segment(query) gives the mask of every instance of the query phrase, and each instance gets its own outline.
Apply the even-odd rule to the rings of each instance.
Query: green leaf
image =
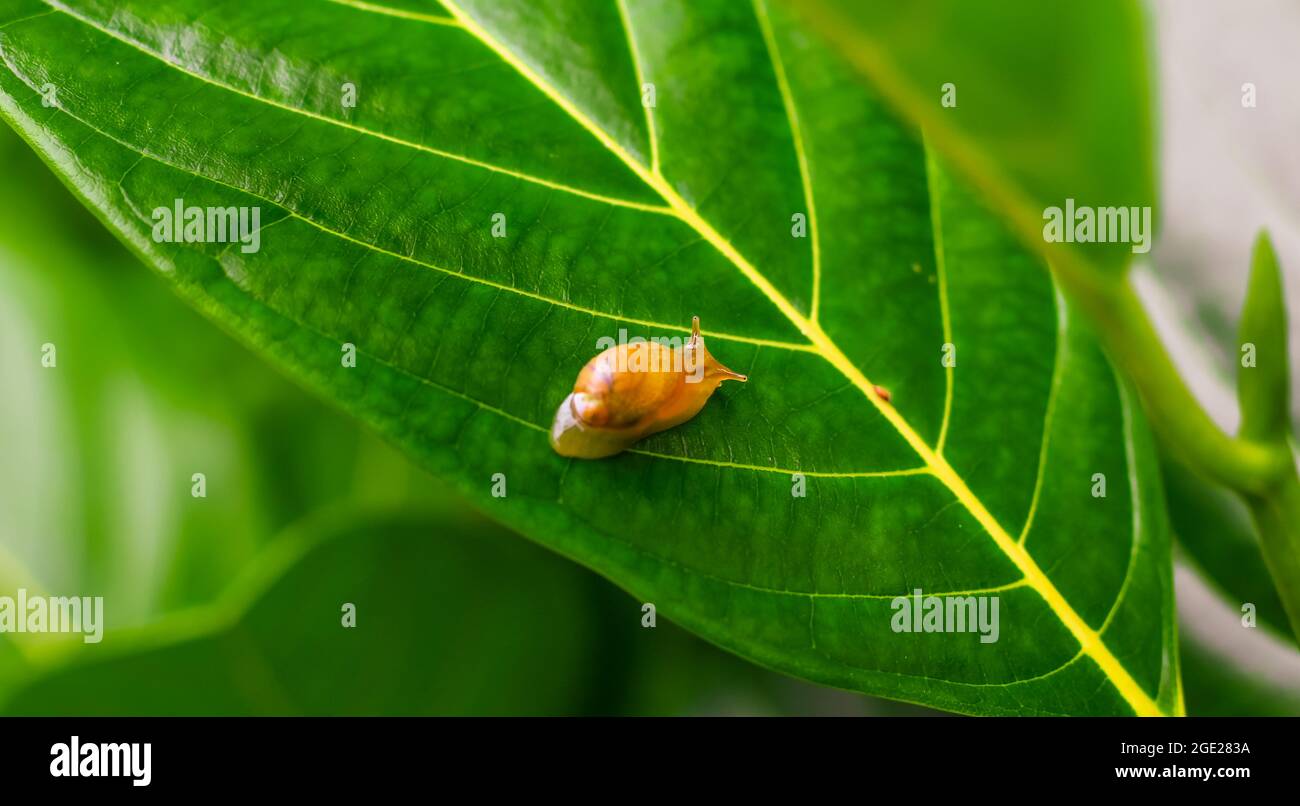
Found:
[[[1290,413],[1289,400],[1290,392],[1287,350],[1287,317],[1280,270],[1275,253],[1266,232],[1260,231],[1255,244],[1249,285],[1241,319],[1239,338],[1243,350],[1249,349],[1249,367],[1244,354],[1238,372],[1238,393],[1242,418],[1240,434],[1243,438],[1277,442],[1286,440],[1289,430]]]
[[[1162,458],[1163,479],[1169,506],[1170,524],[1177,541],[1205,575],[1223,594],[1234,609],[1248,603],[1253,605],[1260,623],[1275,631],[1283,640],[1294,641],[1283,605],[1271,580],[1251,519],[1250,509],[1236,496],[1194,475],[1173,458]]]
[[[302,523],[280,541],[220,601],[144,628],[109,633],[101,645],[84,647],[41,668],[4,704],[5,713],[34,715],[461,714],[569,714],[581,708],[592,666],[592,618],[580,570],[515,542],[507,533],[472,519],[410,514],[328,513]],[[355,605],[355,626],[343,627],[343,603]],[[635,607],[628,605],[628,624],[636,627]]]
[[[737,3],[448,3],[445,20],[411,19],[344,2],[210,9],[198,0],[54,3],[0,0],[0,110],[116,232],[197,305],[310,385],[368,422],[518,531],[604,574],[681,625],[760,664],[827,684],[967,713],[1175,713],[1178,705],[1169,549],[1156,465],[1145,424],[1084,326],[1059,300],[1048,275],[834,54],[778,7]],[[681,335],[698,313],[712,352],[751,381],[720,390],[699,417],[609,461],[571,461],[554,455],[545,437],[553,412],[603,335]],[[915,592],[1000,596],[1000,640],[984,644],[975,633],[894,633],[892,600]],[[150,210],[185,205],[262,207],[261,251],[225,244],[155,242]],[[357,367],[341,366],[340,344],[357,345]],[[807,216],[807,237],[791,237],[795,214]],[[807,497],[792,496],[794,472],[805,474]],[[956,344],[956,368],[940,364],[946,343]],[[41,106],[44,85],[57,86],[57,106]],[[507,477],[506,497],[490,495],[496,473]],[[344,83],[357,89],[356,107],[340,103]],[[654,84],[654,108],[641,107],[644,83]],[[506,238],[492,237],[496,214],[505,215]]]
[[[1238,394],[1241,410],[1240,438],[1264,445],[1276,454],[1280,467],[1263,489],[1257,489],[1245,496],[1262,542],[1264,558],[1290,619],[1293,633],[1300,638],[1300,480],[1290,442],[1290,388],[1287,349],[1287,315],[1279,265],[1266,231],[1259,232],[1252,257],[1252,269],[1239,331],[1242,353],[1238,375]]]
[[[1114,277],[1128,266],[1132,256],[1131,243],[1044,243],[1044,211],[1073,199],[1077,207],[1153,207],[1155,198],[1153,102],[1142,7],[1132,0],[1098,0],[1066,4],[1021,0],[980,3],[952,0],[899,3],[879,0],[788,0],[791,7],[834,46],[895,107],[912,120],[1003,215],[1026,244],[1047,254],[1058,269],[1083,274],[1085,282]],[[948,84],[955,90],[955,106],[943,103]],[[1148,249],[1155,233],[1146,231]]]
[[[421,511],[446,496],[435,485],[412,478],[408,463],[287,383],[187,308],[139,265],[62,186],[30,149],[6,127],[0,127],[0,209],[23,209],[22,218],[0,217],[0,304],[4,306],[3,360],[5,388],[21,392],[0,398],[6,450],[0,457],[0,594],[57,583],[57,592],[90,591],[106,596],[108,647],[121,629],[177,633],[176,610],[208,604],[259,556],[264,532],[324,502],[348,498],[372,507],[419,501]],[[540,566],[526,573],[560,575],[562,582],[592,589],[586,608],[600,614],[586,679],[572,681],[586,714],[790,713],[870,713],[907,707],[849,695],[827,698],[825,691],[765,672],[685,634],[662,618],[653,631],[640,628],[640,603],[594,577],[525,545],[515,546],[480,524],[473,528],[507,557],[490,559],[496,566],[532,556]],[[168,447],[148,454],[162,469],[148,476],[114,473],[120,456],[140,449],[102,436],[122,429],[120,409],[109,415],[96,405],[109,389],[124,389],[144,408]],[[153,542],[156,561],[132,567],[87,568],[78,560],[81,531],[68,524],[84,524],[109,554],[130,553],[131,541]],[[22,652],[41,648],[0,634],[0,702],[31,672]],[[83,502],[128,496],[153,502],[157,531],[124,528],[112,520],[116,510]],[[212,496],[199,502],[190,498],[187,462],[197,462],[213,479]],[[43,340],[56,342],[63,360],[52,373],[32,359]],[[184,674],[154,657],[149,679],[171,679]],[[149,591],[144,609],[127,608],[121,591]],[[219,397],[209,394],[212,366],[219,366],[228,386]],[[228,464],[211,452],[214,433],[234,448]],[[426,642],[418,632],[386,635],[386,641]],[[143,692],[106,705],[124,714]],[[339,711],[353,695],[335,681]],[[346,669],[317,667],[316,676],[347,675]],[[338,561],[337,574],[352,577],[353,563]],[[299,626],[282,615],[278,622],[290,635]],[[295,621],[315,622],[310,615],[296,611]],[[86,648],[89,663],[103,644]],[[196,697],[193,710],[208,708]]]

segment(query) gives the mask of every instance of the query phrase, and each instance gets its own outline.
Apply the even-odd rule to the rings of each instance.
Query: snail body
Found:
[[[714,359],[705,346],[699,330],[699,318],[694,318],[691,338],[678,349],[656,341],[640,341],[612,346],[592,358],[580,371],[572,391],[558,407],[550,434],[551,445],[560,455],[577,458],[600,458],[617,454],[648,435],[674,427],[694,417],[724,380],[747,381],[746,377],[727,368]]]

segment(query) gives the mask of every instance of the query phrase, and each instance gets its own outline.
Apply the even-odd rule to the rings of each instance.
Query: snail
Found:
[[[559,455],[577,458],[601,458],[620,453],[648,435],[679,425],[697,415],[723,380],[747,381],[747,377],[722,366],[704,346],[697,315],[692,322],[692,335],[679,349],[657,340],[612,345],[591,359],[580,371],[572,391],[559,406],[550,433],[550,442]]]

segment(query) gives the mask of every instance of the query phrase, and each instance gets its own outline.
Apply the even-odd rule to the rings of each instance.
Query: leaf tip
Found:
[[[1285,439],[1289,426],[1289,381],[1286,310],[1280,268],[1267,230],[1261,229],[1254,242],[1249,281],[1240,324],[1240,365],[1238,369],[1238,394],[1242,416],[1241,437],[1271,441]]]

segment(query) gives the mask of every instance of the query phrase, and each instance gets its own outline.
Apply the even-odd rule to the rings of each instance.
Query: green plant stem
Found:
[[[1294,632],[1300,637],[1300,486],[1291,447],[1284,436],[1267,442],[1237,438],[1223,432],[1194,397],[1172,361],[1130,283],[1097,278],[1085,272],[1056,271],[1057,281],[1092,320],[1111,358],[1137,388],[1153,428],[1168,452],[1195,472],[1239,494],[1250,507],[1261,541],[1266,562],[1283,602]]]
[[[1058,278],[1074,300],[1081,305],[1092,320],[1111,357],[1136,386],[1156,432],[1169,452],[1197,473],[1237,492],[1264,495],[1294,466],[1290,449],[1284,441],[1266,443],[1236,438],[1223,432],[1191,393],[1165,349],[1136,293],[1127,282],[1079,282],[1077,278],[1058,272]]]

